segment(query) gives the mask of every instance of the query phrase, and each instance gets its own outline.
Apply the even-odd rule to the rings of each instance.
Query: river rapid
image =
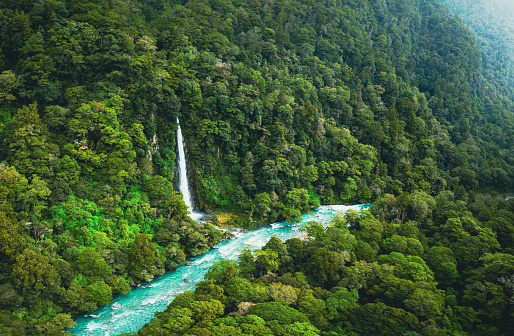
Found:
[[[163,311],[176,295],[186,290],[194,290],[196,282],[203,280],[204,274],[214,262],[226,259],[236,260],[240,250],[247,246],[255,250],[265,245],[272,236],[278,237],[283,241],[294,237],[301,238],[302,234],[298,228],[310,221],[316,221],[320,223],[326,223],[337,213],[352,209],[357,211],[369,208],[370,204],[361,204],[350,206],[336,205],[322,206],[310,214],[303,214],[301,222],[292,224],[285,222],[278,222],[254,230],[236,233],[236,238],[222,242],[207,253],[188,260],[191,266],[181,266],[175,271],[166,272],[160,279],[141,285],[137,288],[132,290],[126,295],[117,295],[111,303],[102,307],[93,313],[81,316],[76,319],[77,325],[70,331],[76,336],[111,336],[126,332],[135,332],[151,320],[156,312]]]

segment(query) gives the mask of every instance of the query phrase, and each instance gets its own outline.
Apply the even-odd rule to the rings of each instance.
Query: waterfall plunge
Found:
[[[179,177],[179,189],[183,196],[183,200],[188,207],[190,212],[190,217],[195,221],[201,218],[204,214],[197,212],[195,212],[190,188],[187,173],[187,166],[184,148],[184,142],[180,124],[177,117],[178,130],[177,128],[177,139],[178,155]]]

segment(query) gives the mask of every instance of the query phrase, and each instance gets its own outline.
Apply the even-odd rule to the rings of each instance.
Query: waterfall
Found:
[[[204,214],[194,211],[194,206],[188,179],[187,170],[187,165],[184,148],[184,141],[180,125],[178,118],[177,119],[178,128],[177,131],[177,139],[178,155],[179,177],[179,189],[183,196],[183,200],[188,207],[190,212],[190,217],[194,220],[200,219]]]

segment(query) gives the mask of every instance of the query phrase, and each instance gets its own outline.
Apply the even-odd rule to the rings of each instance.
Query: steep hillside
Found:
[[[54,335],[71,324],[71,317],[109,302],[115,293],[126,293],[130,287],[185,262],[185,258],[204,252],[220,240],[220,232],[210,225],[200,226],[192,221],[179,194],[173,190],[176,155],[176,118],[180,118],[187,142],[187,151],[198,203],[205,210],[233,212],[234,224],[250,228],[281,219],[293,220],[321,203],[374,202],[381,197],[399,199],[403,206],[415,211],[441,192],[461,200],[472,200],[475,192],[510,192],[513,180],[513,105],[482,72],[480,53],[469,30],[437,0],[240,1],[106,0],[3,0],[0,9],[0,333]]]
[[[223,2],[195,1],[170,6],[151,23],[158,32],[156,45],[166,59],[172,87],[180,102],[180,111],[188,139],[191,162],[195,169],[196,190],[202,207],[245,212],[247,218],[259,222],[291,217],[319,203],[367,202],[385,193],[420,190],[433,195],[444,189],[510,191],[512,175],[512,101],[497,95],[480,73],[481,58],[476,43],[467,29],[437,1],[350,1],[328,2],[297,1]]]
[[[0,307],[0,335],[65,335],[63,328],[73,324],[72,317],[85,312],[91,312],[112,300],[113,295],[126,293],[137,283],[149,280],[185,262],[185,258],[206,252],[221,239],[221,232],[211,225],[200,226],[190,219],[180,194],[174,191],[171,179],[175,158],[174,129],[158,128],[164,150],[153,154],[150,144],[156,130],[155,115],[166,115],[175,98],[165,84],[167,77],[160,67],[153,65],[151,55],[156,50],[148,28],[136,10],[118,1],[51,1],[2,1],[0,7]],[[161,175],[155,174],[153,164],[162,171]]]
[[[477,41],[482,54],[482,61],[484,76],[494,85],[499,92],[510,97],[514,97],[514,70],[513,66],[514,58],[514,20],[512,19],[514,15],[514,2],[507,0],[492,0],[488,1],[480,0],[454,0],[456,1],[443,0],[442,2],[454,13],[461,17],[465,25],[470,28]]]

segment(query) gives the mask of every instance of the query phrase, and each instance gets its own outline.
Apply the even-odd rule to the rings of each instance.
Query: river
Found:
[[[268,242],[271,236],[278,236],[282,241],[296,237],[301,238],[302,234],[298,229],[304,224],[313,221],[324,223],[328,222],[336,213],[350,209],[359,210],[368,208],[370,203],[350,206],[337,205],[327,206],[322,206],[310,214],[303,214],[301,222],[292,224],[285,222],[274,223],[254,230],[238,233],[237,238],[222,242],[207,253],[188,260],[191,266],[181,266],[175,271],[167,272],[159,279],[142,285],[138,288],[132,290],[126,295],[117,295],[112,302],[91,314],[83,315],[76,319],[77,325],[70,331],[76,336],[110,336],[131,331],[135,332],[151,320],[155,312],[163,311],[173,299],[175,295],[186,290],[194,290],[196,282],[201,281],[209,267],[216,261],[227,259],[236,260],[239,250],[247,246],[253,249],[258,249]]]

